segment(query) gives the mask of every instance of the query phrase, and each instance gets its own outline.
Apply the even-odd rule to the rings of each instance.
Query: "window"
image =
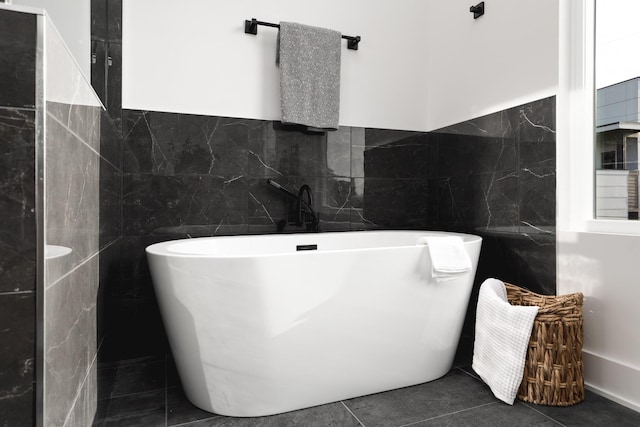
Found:
[[[596,0],[595,35],[595,73],[596,95],[595,122],[595,217],[599,219],[638,220],[638,197],[640,185],[638,166],[640,119],[640,55],[636,54],[640,41],[640,28],[635,17],[640,15],[640,2],[636,0]]]

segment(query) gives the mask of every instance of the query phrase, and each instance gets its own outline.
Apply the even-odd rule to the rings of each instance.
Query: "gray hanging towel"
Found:
[[[280,69],[280,80],[282,123],[287,124],[294,124],[306,126],[311,130],[337,130],[339,121],[340,75],[341,53],[341,33],[333,30],[290,22],[280,22],[277,59]]]

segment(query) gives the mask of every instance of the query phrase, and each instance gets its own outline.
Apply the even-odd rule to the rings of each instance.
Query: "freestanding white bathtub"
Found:
[[[359,231],[349,232],[201,238],[170,241],[152,245],[146,248],[155,289],[177,369],[188,399],[198,407],[221,415],[245,417],[269,415],[431,381],[445,375],[451,368],[471,292],[481,245],[481,237],[460,234],[473,264],[472,270],[450,281],[436,282],[431,276],[430,256],[420,237],[444,233],[416,231]]]

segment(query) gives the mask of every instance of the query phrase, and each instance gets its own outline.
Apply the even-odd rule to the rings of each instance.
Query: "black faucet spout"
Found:
[[[313,223],[317,222],[316,219],[315,214],[312,207],[313,205],[312,193],[310,188],[307,184],[303,184],[300,188],[298,192],[296,203],[297,223],[298,226],[302,226],[307,222],[305,217],[310,216]],[[306,200],[302,199],[306,194]]]
[[[299,227],[305,226],[307,231],[319,232],[319,214],[314,211],[313,206],[313,200],[312,191],[309,185],[303,184],[298,190],[297,195],[287,189],[274,181],[268,178],[267,183],[280,191],[284,195],[294,203],[290,203],[290,212],[287,219],[279,221],[277,225],[277,232],[283,232],[286,225],[291,224],[295,225]]]

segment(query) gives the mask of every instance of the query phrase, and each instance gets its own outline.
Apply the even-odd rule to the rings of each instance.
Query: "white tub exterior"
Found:
[[[426,245],[416,244],[420,237],[442,233],[418,231],[364,231],[354,232],[201,238],[159,243],[146,248],[153,281],[172,351],[186,395],[193,404],[205,410],[227,416],[261,416],[279,413],[431,381],[445,375],[451,368],[470,296],[481,245],[481,237],[461,234],[474,267],[454,280],[437,283],[431,277],[431,264]],[[296,251],[296,245],[317,244],[316,251]]]

